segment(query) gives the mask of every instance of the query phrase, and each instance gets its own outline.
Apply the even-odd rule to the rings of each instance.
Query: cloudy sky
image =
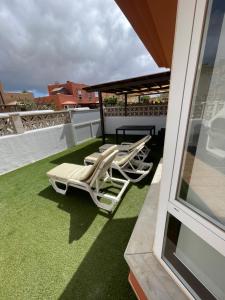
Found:
[[[70,80],[83,83],[92,84],[147,74],[157,71],[157,66],[116,4],[113,0],[0,0],[0,78],[6,90],[21,90],[25,89],[34,91],[35,95],[47,94],[47,84],[56,81],[63,82]]]

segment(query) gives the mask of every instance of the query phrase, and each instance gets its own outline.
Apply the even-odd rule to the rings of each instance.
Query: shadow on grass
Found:
[[[59,298],[60,300],[73,299],[119,299],[136,299],[128,282],[128,268],[123,255],[127,244],[136,221],[136,218],[130,218],[126,219],[113,219],[108,221],[97,238],[67,286]]]
[[[131,300],[136,298],[128,282],[128,268],[124,258],[124,252],[130,237],[137,218],[135,217],[123,219],[114,219],[113,215],[109,215],[100,211],[95,205],[88,194],[82,191],[71,188],[66,196],[58,194],[50,187],[40,192],[40,196],[57,203],[59,208],[69,213],[71,218],[70,223],[69,243],[79,239],[88,229],[94,220],[97,214],[103,214],[108,220],[101,232],[96,238],[90,249],[79,266],[74,272],[73,276],[59,298],[60,300],[81,299],[129,299]],[[101,144],[101,140],[82,148],[75,149],[74,152],[60,158],[52,161],[53,164],[59,164],[64,162],[77,163],[82,163],[85,156],[96,151]],[[162,147],[154,145],[150,154],[149,161],[153,161],[153,167],[151,173],[144,179],[135,185],[141,189],[145,186],[150,184],[156,168],[162,155]],[[133,187],[131,183],[126,191]]]
[[[119,207],[124,198],[131,187],[130,184],[127,189],[124,193],[123,197],[117,205],[112,213],[102,210],[95,205],[93,201],[88,192],[83,191],[72,187],[69,187],[66,195],[61,195],[55,192],[51,185],[40,192],[39,195],[41,197],[54,202],[58,204],[58,208],[70,214],[69,244],[76,240],[79,240],[88,229],[94,220],[97,215],[101,215],[108,219],[112,219]],[[113,192],[110,190],[111,194]]]
[[[55,192],[51,186],[49,186],[38,194],[43,198],[58,203],[58,208],[63,210],[70,214],[70,221],[69,244],[76,240],[80,239],[87,230],[92,223],[95,218],[97,214],[103,214],[107,219],[112,219],[118,208],[120,204],[126,196],[126,194],[130,189],[132,187],[132,183],[130,183],[120,202],[117,206],[112,214],[102,211],[96,206],[88,193],[81,190],[70,187],[65,197]],[[83,164],[84,157],[98,150],[98,149],[101,144],[101,139],[95,142],[85,146],[81,145],[77,146],[74,151],[61,157],[51,161],[51,163],[57,165],[65,162]],[[151,147],[151,151],[148,160],[153,162],[153,167],[149,175],[147,176],[141,181],[135,184],[141,190],[145,185],[150,185],[159,161],[162,155],[162,147],[156,145]],[[116,177],[121,177],[121,173],[115,172]],[[111,142],[110,137],[107,142]]]
[[[46,189],[42,190],[39,194],[41,197],[54,202],[58,204],[58,208],[70,214],[69,244],[76,240],[79,240],[88,229],[94,220],[97,214],[101,214],[107,218],[112,218],[112,215],[109,214],[100,210],[96,207],[88,193],[84,191],[72,188],[72,187],[69,188],[66,196],[56,193],[50,185]]]

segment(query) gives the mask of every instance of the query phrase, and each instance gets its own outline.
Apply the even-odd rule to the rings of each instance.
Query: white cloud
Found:
[[[47,84],[56,81],[62,81],[71,80],[91,84],[146,74],[157,71],[157,67],[153,60],[142,44],[124,16],[113,0],[84,0],[80,1],[68,0],[36,0],[1,0],[0,13],[0,68],[1,80],[8,90],[30,89],[42,94],[47,88]]]

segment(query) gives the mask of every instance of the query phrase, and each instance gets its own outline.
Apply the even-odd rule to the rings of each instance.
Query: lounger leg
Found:
[[[119,188],[121,188],[120,189],[119,193],[115,196],[110,194],[105,193],[101,193],[99,189],[97,188],[94,192],[92,189],[88,189],[89,192],[95,204],[99,207],[107,211],[112,212],[116,204],[120,201],[122,196],[126,189],[129,183],[129,180],[126,180],[107,176],[106,180],[104,180],[105,182],[108,181],[113,185]],[[103,203],[98,200],[98,197],[102,197],[109,200],[111,203],[109,204]]]
[[[53,179],[49,179],[49,181],[56,192],[61,194],[64,195],[66,194],[68,187],[65,183],[66,188],[64,189],[59,188],[57,185],[55,180]]]
[[[141,171],[123,168],[122,168],[115,166],[116,169],[128,180],[133,183],[136,183],[140,181],[147,175],[148,175],[152,168],[153,164],[152,163],[148,163],[149,167],[147,170],[141,170]],[[137,175],[139,175],[138,177],[134,178],[133,178],[128,175],[129,173]]]
[[[97,193],[96,193],[91,189],[89,189],[89,193],[92,199],[96,205],[98,207],[104,210],[111,212],[113,210],[114,204],[112,201],[110,204],[106,204],[99,201],[98,198]]]
[[[137,157],[138,160],[143,161],[146,159],[150,151],[147,147],[146,145],[142,150],[140,150],[136,157]]]

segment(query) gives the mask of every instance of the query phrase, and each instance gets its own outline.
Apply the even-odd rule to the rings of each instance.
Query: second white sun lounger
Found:
[[[150,137],[152,136],[148,135],[146,136],[145,136],[136,142],[132,143],[126,142],[121,143],[120,145],[116,145],[118,151],[128,153],[132,151],[138,146],[144,143],[144,147],[142,147],[139,153],[139,158],[142,158],[143,161],[148,155],[150,151],[146,144],[152,138]],[[116,144],[105,144],[100,147],[99,148],[99,152],[102,152]]]
[[[114,158],[111,166],[112,168],[117,170],[122,174],[124,178],[132,182],[137,182],[141,181],[144,177],[148,175],[152,168],[153,164],[145,162],[144,163],[142,159],[134,159],[139,156],[138,155],[144,146],[144,143],[143,143],[137,147],[131,152],[127,154],[125,153],[117,153],[117,154]],[[94,164],[98,159],[101,154],[97,152],[85,157],[84,162],[86,165],[90,164]],[[112,172],[111,175],[112,177]],[[132,174],[133,176],[130,175]]]

